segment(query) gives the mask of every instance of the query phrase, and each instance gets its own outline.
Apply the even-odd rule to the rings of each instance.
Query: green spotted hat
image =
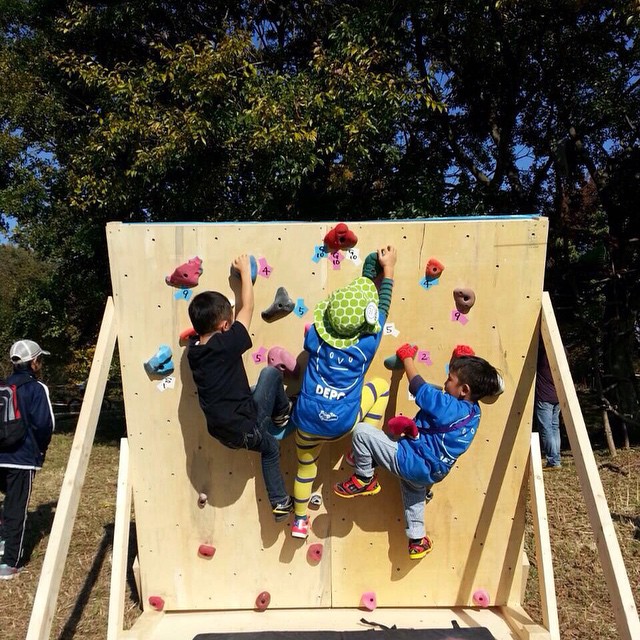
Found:
[[[328,298],[318,303],[314,311],[314,324],[321,338],[330,345],[337,348],[344,348],[355,344],[363,334],[376,333],[381,329],[378,319],[378,310],[379,298],[377,290],[372,280],[366,277],[359,277],[346,286],[333,292]]]

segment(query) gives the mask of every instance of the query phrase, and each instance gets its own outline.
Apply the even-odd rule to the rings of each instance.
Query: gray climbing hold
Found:
[[[289,297],[288,293],[284,287],[279,287],[276,292],[274,302],[265,310],[260,313],[263,319],[268,321],[277,319],[285,316],[292,312],[295,307],[294,301]]]

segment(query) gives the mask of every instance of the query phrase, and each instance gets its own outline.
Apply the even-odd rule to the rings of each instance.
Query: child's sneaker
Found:
[[[428,536],[424,536],[420,541],[416,542],[410,541],[408,549],[410,558],[414,560],[417,560],[422,558],[432,551],[433,546],[432,542]]]
[[[367,482],[361,481],[354,473],[349,479],[334,485],[334,493],[339,496],[345,498],[350,498],[362,495],[374,495],[380,492],[381,488],[375,475]]]
[[[293,405],[292,401],[289,401],[287,409],[280,414],[276,415],[277,416],[272,416],[272,421],[277,428],[281,428],[287,425],[290,419],[291,414]]]
[[[287,519],[294,509],[294,502],[292,497],[288,496],[286,500],[282,502],[272,506],[272,510],[276,522],[281,522]]]
[[[309,534],[310,524],[310,520],[308,517],[304,517],[298,518],[296,517],[291,528],[291,533],[292,537],[303,539],[307,538]]]
[[[22,567],[12,567],[6,564],[0,564],[0,580],[8,580],[12,579],[21,571]]]
[[[344,459],[346,463],[352,467],[355,467],[355,460],[353,450],[350,450],[350,451],[346,453]]]

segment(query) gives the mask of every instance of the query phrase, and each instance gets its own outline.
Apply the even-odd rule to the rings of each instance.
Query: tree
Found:
[[[0,210],[19,219],[18,241],[46,256],[54,266],[49,294],[82,341],[95,331],[108,285],[104,228],[106,220],[132,221],[256,219],[352,219],[441,215],[545,213],[550,221],[548,286],[556,301],[587,300],[596,280],[601,303],[589,308],[612,408],[637,423],[639,395],[633,369],[638,289],[638,146],[636,114],[640,112],[637,4],[632,2],[557,0],[438,1],[415,0],[356,2],[221,2],[183,6],[169,2],[65,4],[16,0],[0,4],[3,33],[0,60],[6,90],[0,98],[0,159],[5,182],[0,185]],[[599,246],[608,256],[592,279],[584,278],[578,267]],[[580,323],[586,315],[575,305],[560,322]],[[595,201],[586,208],[585,193],[588,184]]]

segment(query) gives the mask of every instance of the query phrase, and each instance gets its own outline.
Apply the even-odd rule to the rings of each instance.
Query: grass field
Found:
[[[119,439],[124,435],[124,421],[118,410],[104,413],[101,417],[89,465],[61,587],[51,637],[60,640],[72,639],[96,640],[106,638],[111,551],[114,521]],[[562,639],[598,640],[618,637],[610,599],[600,566],[594,539],[587,517],[571,454],[567,450],[563,456],[563,469],[544,473],[551,536]],[[59,421],[44,469],[37,475],[30,505],[27,547],[30,557],[28,565],[17,579],[0,583],[0,636],[5,640],[21,640],[25,637],[44,554],[73,437],[75,418],[71,416]],[[621,452],[614,461],[605,452],[596,452],[605,491],[636,601],[636,606],[640,605],[640,448]],[[530,524],[527,528],[526,550],[532,565],[524,606],[535,620],[541,620],[532,530]],[[132,578],[124,617],[129,626],[140,613]]]

